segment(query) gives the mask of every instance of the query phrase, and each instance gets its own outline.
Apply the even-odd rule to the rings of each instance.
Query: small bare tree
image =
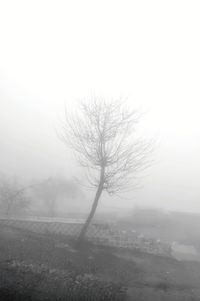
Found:
[[[79,193],[81,196],[81,192],[72,180],[66,180],[65,178],[59,177],[50,177],[36,184],[33,191],[36,197],[43,201],[49,217],[55,217],[56,213],[57,206],[60,200],[64,197],[71,198],[76,197]]]
[[[76,157],[81,165],[86,168],[86,172],[87,178],[91,186],[96,189],[96,193],[94,199],[91,210],[78,238],[79,243],[83,240],[87,231],[89,225],[95,213],[100,198],[103,191],[107,191],[110,195],[122,190],[133,189],[137,173],[146,168],[149,164],[149,155],[152,150],[152,143],[146,141],[135,137],[135,127],[139,120],[137,111],[131,111],[125,108],[122,102],[118,101],[107,102],[103,100],[93,99],[87,103],[81,103],[79,109],[76,113],[70,114],[66,111],[66,118],[63,125],[61,137],[66,145],[74,150]]]
[[[54,179],[50,177],[50,178],[44,180],[36,185],[35,185],[34,189],[34,193],[38,198],[44,202],[45,208],[46,210],[47,208],[48,216],[50,217],[54,217],[55,213],[56,201],[59,193],[57,185],[55,185],[55,183]]]
[[[12,178],[9,178],[1,174],[0,179],[0,203],[1,213],[2,213],[8,216],[11,214],[16,214],[20,213],[21,214],[29,205],[30,201],[25,194],[26,190],[29,186],[23,187],[19,184],[17,180]]]

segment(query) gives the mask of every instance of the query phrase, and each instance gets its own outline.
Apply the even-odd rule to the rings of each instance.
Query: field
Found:
[[[98,247],[88,243],[83,246],[78,251],[74,246],[74,242],[61,235],[39,234],[24,230],[20,230],[9,226],[1,225],[0,234],[0,300],[28,300],[36,301],[41,300],[98,300],[114,300],[158,301],[156,300],[179,301],[200,300],[200,263],[192,262],[180,262],[172,258],[162,257],[134,251],[127,251],[115,248],[103,247]]]
[[[130,217],[120,221],[118,226],[124,229],[135,229],[139,233],[143,233],[145,237],[149,237],[157,239],[161,239],[161,241],[165,241],[170,244],[176,241],[182,244],[190,245],[194,246],[198,253],[200,258],[200,237],[199,233],[200,225],[200,215],[192,213],[170,212],[171,213],[164,212],[157,210],[139,210],[133,213]]]

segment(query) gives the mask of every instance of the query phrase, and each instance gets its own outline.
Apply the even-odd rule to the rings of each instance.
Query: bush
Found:
[[[10,268],[18,272],[16,273],[28,274],[32,273],[32,277],[33,281],[37,278],[45,279],[45,283],[43,282],[40,286],[40,281],[37,281],[38,285],[36,289],[38,292],[32,300],[36,301],[39,300],[43,300],[40,298],[45,296],[48,297],[48,300],[57,300],[58,297],[60,301],[64,300],[69,301],[122,301],[126,300],[126,291],[121,285],[112,283],[112,282],[101,281],[91,274],[75,275],[74,273],[68,272],[64,270],[50,269],[42,263],[42,265],[30,264],[24,262],[14,261],[9,264]],[[24,283],[19,292],[23,291],[26,296],[27,292],[28,294],[27,289],[31,291],[31,284],[30,282],[27,288]]]

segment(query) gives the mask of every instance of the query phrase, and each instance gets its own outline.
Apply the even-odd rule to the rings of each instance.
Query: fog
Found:
[[[199,105],[200,96],[199,83],[200,77],[199,4],[197,0],[191,3],[187,1],[141,1],[137,2],[129,1],[70,1],[33,1],[2,1],[0,8],[0,142],[1,149],[0,171],[10,175],[15,175],[27,181],[59,175],[69,178],[83,178],[83,172],[79,167],[72,154],[58,138],[56,133],[61,128],[65,106],[70,109],[76,107],[78,99],[86,100],[95,95],[108,100],[122,98],[130,108],[135,108],[144,113],[137,130],[142,137],[154,138],[158,141],[154,156],[154,164],[145,172],[141,189],[134,191],[126,199],[103,195],[99,210],[119,210],[132,208],[136,206],[160,208],[170,210],[200,212],[200,191],[199,187],[200,169],[200,132]],[[85,188],[84,193],[88,193]]]

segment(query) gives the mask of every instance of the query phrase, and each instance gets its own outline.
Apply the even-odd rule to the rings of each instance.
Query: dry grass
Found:
[[[192,300],[196,301],[200,299],[199,289],[200,285],[200,265],[197,263],[185,263],[179,262],[173,259],[132,251],[125,251],[113,248],[99,247],[87,243],[78,250],[73,247],[73,242],[63,236],[53,235],[43,235],[20,230],[4,226],[1,226],[0,235],[0,288],[1,300],[95,300],[135,300],[140,301],[157,300],[178,301],[187,300]]]

